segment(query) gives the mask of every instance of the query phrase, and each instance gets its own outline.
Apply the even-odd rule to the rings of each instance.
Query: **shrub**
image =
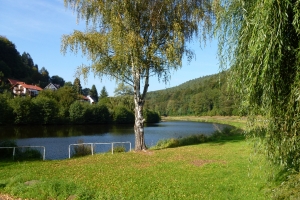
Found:
[[[9,124],[13,123],[13,117],[12,113],[13,111],[9,104],[8,105],[8,100],[2,95],[0,95],[0,114],[1,112],[0,119],[0,125],[3,124]]]
[[[15,148],[15,155],[13,158],[13,149],[11,148],[0,149],[0,159],[12,159],[20,161],[25,160],[29,160],[42,159],[42,155],[39,150],[34,149],[26,147],[27,148]],[[7,140],[5,141],[0,142],[0,147],[18,147],[15,141]]]
[[[83,124],[85,121],[85,113],[86,109],[84,109],[83,103],[78,101],[74,101],[76,102],[72,103],[69,109],[69,113],[70,121],[74,124]]]
[[[106,123],[110,121],[110,114],[108,109],[107,106],[99,104],[95,104],[93,105],[87,105],[89,106],[88,111],[86,117],[86,119],[87,123],[92,124],[97,124]]]
[[[113,118],[115,123],[123,124],[128,123],[134,123],[134,113],[130,111],[126,108],[122,106],[117,106],[119,107],[116,107],[114,111]]]
[[[174,139],[176,138],[172,138],[164,140],[159,140],[156,145],[151,148],[155,149],[173,148],[176,147],[190,145],[199,144],[212,141],[227,140],[239,139],[243,139],[244,137],[241,133],[239,129],[234,129],[230,127],[226,127],[221,131],[216,131],[211,135],[210,136],[202,134],[192,135],[185,137]]]
[[[74,149],[71,157],[79,157],[89,155],[93,154],[92,153],[91,145],[89,145],[83,144],[83,140],[79,140],[78,143],[78,145],[74,146]]]
[[[124,145],[117,145],[119,146],[114,146],[113,151],[113,153],[119,153],[126,152],[126,149]]]
[[[36,106],[36,110],[38,111],[35,116],[39,116],[39,118],[37,122],[39,124],[55,124],[58,117],[59,111],[58,105],[56,100],[46,97],[41,96],[40,98],[39,96],[34,99],[33,98],[33,102]]]
[[[282,200],[283,199],[300,199],[300,189],[299,191],[300,183],[300,173],[298,172],[292,172],[292,173],[287,175],[287,179],[283,181],[281,179],[282,183],[279,186],[279,187],[273,189],[273,193],[272,194],[274,199]],[[286,176],[285,174],[284,178]]]
[[[191,145],[195,144],[199,144],[207,142],[209,137],[203,134],[198,134],[200,135],[192,135],[187,137],[181,138],[179,140],[179,146]]]
[[[149,123],[156,123],[160,122],[161,119],[158,113],[147,109],[143,112],[143,117],[144,117],[146,122]]]
[[[13,158],[13,149],[11,148],[0,148],[0,159],[9,159]],[[6,141],[1,141],[0,143],[0,147],[17,147],[16,142],[14,141],[8,140],[4,140]]]
[[[31,113],[33,109],[33,105],[30,98],[28,97],[22,98],[24,97],[16,97],[10,101],[10,106],[12,107],[13,111],[14,120],[14,124],[29,124],[31,123],[33,118],[32,117]]]
[[[22,149],[22,148],[17,151],[14,159],[19,161],[28,160],[35,160],[42,159],[42,155],[39,150],[30,148],[25,147],[27,148]]]

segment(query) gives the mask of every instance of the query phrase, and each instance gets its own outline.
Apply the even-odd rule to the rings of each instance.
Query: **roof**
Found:
[[[79,99],[86,100],[84,101],[89,101],[89,98],[85,97],[87,96],[82,95],[78,95]]]
[[[32,90],[35,90],[39,91],[43,90],[43,89],[35,85],[29,85],[23,82],[16,82],[18,83],[14,84],[14,86],[19,84],[20,85],[25,88]]]
[[[18,83],[19,82],[23,82],[18,80],[12,79],[6,79],[11,83],[9,84],[14,85]]]
[[[54,88],[57,89],[61,87],[59,86],[61,85],[50,83],[44,88],[46,89],[50,89]]]

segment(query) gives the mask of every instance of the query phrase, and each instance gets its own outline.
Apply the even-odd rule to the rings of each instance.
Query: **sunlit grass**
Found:
[[[174,148],[158,148],[154,150],[116,154],[107,153],[59,161],[11,162],[0,162],[0,193],[6,193],[17,197],[39,199],[159,199],[270,199],[273,194],[275,182],[274,178],[279,170],[267,162],[264,156],[254,151],[252,147],[253,143],[245,140],[234,128],[234,132],[224,132],[206,140],[201,144],[194,144],[195,140],[202,142],[202,138],[193,137],[176,139],[171,142]],[[245,119],[232,117],[222,121],[225,125],[237,123],[240,128],[245,127]],[[199,121],[209,121],[196,117],[186,117],[179,120]],[[217,117],[209,122],[221,123]],[[167,118],[172,121],[180,118]],[[174,147],[173,142],[180,144]]]
[[[166,117],[162,117],[162,120],[169,121],[174,120],[189,121],[206,122],[215,123],[226,124],[234,126],[238,128],[245,128],[246,126],[247,119],[246,117],[234,116],[170,116]]]
[[[223,141],[159,150],[153,150],[145,152],[134,152],[119,154],[100,154],[85,157],[59,161],[12,162],[0,163],[0,193],[6,193],[23,198],[46,199],[66,199],[71,196],[80,199],[269,199],[269,180],[272,170],[259,155],[253,156],[251,144],[243,140]],[[25,182],[35,180],[32,185],[26,185]]]

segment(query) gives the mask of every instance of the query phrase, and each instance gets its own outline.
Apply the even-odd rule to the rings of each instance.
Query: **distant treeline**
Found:
[[[202,77],[192,80],[173,88],[151,92],[147,93],[147,99],[145,107],[159,113],[161,115],[179,116],[184,115],[193,115],[202,116],[221,115],[225,116],[235,115],[239,115],[238,110],[238,106],[239,100],[237,95],[233,95],[228,89],[228,84],[227,77],[228,72],[220,72],[220,73],[213,75]]]
[[[118,123],[134,123],[134,115],[132,107],[132,103],[128,103],[132,97],[125,96],[115,97],[105,97],[100,99],[98,103],[92,104],[88,102],[83,102],[73,88],[69,86],[63,86],[56,91],[48,90],[44,90],[40,92],[38,96],[33,98],[29,97],[15,97],[9,92],[0,93],[0,125],[5,125],[9,124],[14,125],[21,125],[38,124],[42,125],[55,124],[95,124]],[[147,122],[160,122],[160,116],[156,113],[149,110],[144,110],[144,116]]]
[[[34,62],[29,53],[24,52],[21,56],[14,44],[5,37],[0,36],[0,94],[0,114],[0,124],[83,124],[106,123],[134,123],[134,106],[132,94],[132,90],[123,85],[119,85],[116,91],[118,96],[109,98],[104,86],[99,95],[95,86],[90,89],[81,87],[80,81],[77,77],[73,83],[67,82],[61,77],[57,75],[50,77],[49,72],[43,67],[40,69]],[[239,115],[238,110],[239,98],[228,91],[227,71],[217,74],[198,78],[187,82],[179,86],[163,90],[148,93],[144,113],[147,122],[155,122],[159,121],[159,116],[166,115],[178,116],[183,115]],[[37,97],[32,99],[28,97],[18,98],[11,97],[11,85],[7,83],[7,78],[13,78],[30,84],[33,83],[43,88],[50,83],[56,84],[61,87],[56,92],[48,91],[42,91]],[[79,95],[89,95],[95,100],[96,104],[92,105],[80,102]]]

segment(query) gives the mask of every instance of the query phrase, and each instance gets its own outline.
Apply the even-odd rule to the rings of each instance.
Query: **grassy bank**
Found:
[[[241,137],[227,138],[202,144],[142,152],[135,152],[112,154],[100,154],[79,158],[57,161],[6,162],[0,162],[0,193],[7,194],[22,198],[47,199],[171,199],[270,199],[270,189],[273,183],[270,179],[274,173],[274,169],[265,162],[264,157],[253,153],[252,144]]]
[[[234,126],[238,128],[242,128],[242,129],[246,127],[247,118],[246,117],[232,116],[169,116],[167,117],[162,117],[162,120],[165,121],[173,121],[177,120],[182,121],[189,121],[206,122],[224,124],[226,124]]]
[[[4,162],[0,163],[0,193],[7,193],[18,197],[40,199],[66,199],[71,197],[79,199],[269,199],[268,194],[270,172],[272,171],[268,165],[264,164],[264,160],[258,156],[252,156],[251,145],[245,141],[223,141],[203,144],[138,153],[134,152],[115,154],[103,154],[61,161],[29,162]]]

